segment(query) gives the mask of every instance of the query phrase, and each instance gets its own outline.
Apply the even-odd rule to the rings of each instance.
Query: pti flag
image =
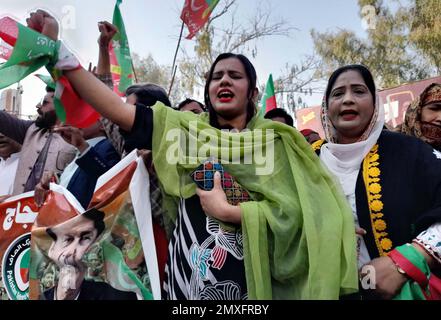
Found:
[[[113,18],[113,24],[117,27],[118,31],[109,44],[109,51],[111,67],[111,73],[113,82],[114,90],[118,95],[123,96],[125,91],[133,82],[133,69],[129,45],[121,12],[119,6],[123,0],[117,0],[114,11]]]
[[[21,24],[9,17],[0,18],[0,37],[7,45],[11,46],[12,50],[6,62],[0,65],[0,89],[8,86],[21,80],[30,74],[53,61],[58,56],[59,48],[59,44],[51,39]],[[98,120],[99,116],[94,109],[83,101],[79,97],[70,85],[66,77],[63,76],[56,80],[56,91],[54,101],[58,118],[61,122],[82,128],[89,126]],[[49,70],[55,74],[54,70]]]
[[[182,21],[187,25],[189,31],[189,35],[185,39],[192,39],[197,32],[203,27],[208,20],[211,13],[216,5],[218,4],[219,0],[186,0],[184,6],[181,16]]]
[[[100,116],[94,109],[78,96],[65,76],[61,76],[57,81],[54,97],[54,104],[57,117],[61,122],[79,128],[86,128],[97,122]]]
[[[277,108],[276,100],[275,96],[274,85],[272,75],[271,73],[266,84],[265,91],[264,95],[263,95],[261,104],[262,104],[259,114],[262,117],[269,111],[273,109]]]
[[[0,65],[0,89],[4,88],[21,80],[31,73],[46,65],[56,55],[56,42],[6,16],[0,19],[0,37],[4,42],[6,47],[13,48],[11,53],[9,49],[7,55],[2,54],[3,59],[8,56],[7,61]]]
[[[56,86],[56,85],[51,76],[48,76],[40,74],[35,74],[35,76],[45,83],[47,86],[53,90],[55,90]]]

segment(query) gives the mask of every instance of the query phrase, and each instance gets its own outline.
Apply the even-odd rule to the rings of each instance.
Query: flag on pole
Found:
[[[133,84],[133,78],[134,74],[129,45],[121,12],[119,6],[122,2],[122,0],[117,0],[116,3],[113,15],[113,24],[117,27],[118,31],[109,44],[109,51],[111,67],[111,73],[113,82],[114,90],[118,95],[123,96],[126,89]]]
[[[6,62],[0,65],[0,89],[4,88],[12,84],[17,82],[46,65],[58,55],[59,46],[56,42],[41,34],[21,24],[9,17],[0,18],[0,38],[12,47],[12,52]],[[80,99],[69,83],[66,77],[61,76],[56,82],[54,102],[57,115],[60,121],[80,128],[90,126],[98,120],[99,114],[89,105]],[[52,73],[53,70],[48,70]]]
[[[269,111],[273,109],[277,108],[276,98],[275,97],[274,84],[272,76],[272,74],[270,74],[268,80],[266,84],[264,95],[263,95],[261,103],[261,108],[259,112],[259,116],[264,117],[265,114]]]
[[[208,20],[211,13],[216,5],[218,4],[219,0],[185,0],[184,8],[181,14],[181,19],[187,26],[189,31],[189,35],[185,39],[192,39],[195,35],[205,24]]]

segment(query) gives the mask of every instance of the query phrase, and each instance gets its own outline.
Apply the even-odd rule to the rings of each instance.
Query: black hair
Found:
[[[97,231],[97,237],[103,232],[105,228],[104,220],[104,213],[94,208],[93,208],[80,215],[94,222],[94,226]],[[56,235],[51,228],[47,228],[46,232],[54,241],[58,240]]]
[[[333,72],[328,81],[328,85],[326,90],[325,97],[326,104],[328,104],[329,96],[334,85],[338,77],[343,73],[349,71],[357,71],[363,78],[365,83],[372,95],[374,104],[375,106],[376,96],[376,88],[374,80],[372,74],[366,66],[358,64],[353,64],[351,65],[347,65],[339,68]]]
[[[103,232],[105,228],[104,219],[104,213],[94,208],[91,209],[83,213],[82,216],[94,222],[94,225],[97,230],[97,237]]]
[[[284,109],[280,108],[274,108],[266,113],[264,117],[264,118],[268,119],[272,119],[276,117],[280,117],[284,118],[286,124],[292,127],[294,126],[294,123],[293,119]]]
[[[186,99],[179,103],[177,107],[178,110],[180,110],[185,106],[193,102],[197,103],[202,109],[204,112],[205,110],[205,106],[200,102],[196,100],[190,98],[186,98]]]
[[[219,122],[218,124],[217,114],[214,108],[211,103],[209,96],[209,86],[212,79],[214,70],[218,62],[229,58],[233,58],[237,59],[241,62],[244,67],[249,83],[247,95],[248,96],[247,113],[246,122],[247,124],[256,113],[256,108],[255,104],[253,100],[254,91],[256,87],[257,77],[256,72],[254,67],[247,57],[241,54],[227,53],[221,53],[216,59],[212,65],[208,73],[206,82],[205,86],[204,95],[205,104],[208,110],[209,114],[210,125],[214,127],[219,128]]]
[[[47,234],[55,241],[57,240],[57,236],[56,235],[52,230],[51,228],[47,228],[46,231]]]
[[[47,93],[52,92],[50,93],[55,92],[55,89],[51,86],[47,85],[49,86],[46,86],[46,91]]]
[[[137,103],[141,104],[145,106],[151,106],[155,105],[158,101],[163,103],[165,105],[171,107],[171,103],[169,99],[165,90],[161,87],[155,84],[134,84],[136,85],[129,86],[126,90],[125,95],[128,96],[132,94],[135,94],[137,98]]]

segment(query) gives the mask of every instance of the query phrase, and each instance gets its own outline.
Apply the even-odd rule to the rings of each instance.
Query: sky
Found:
[[[245,24],[254,14],[259,2],[266,10],[270,5],[273,21],[282,18],[295,28],[290,37],[276,36],[263,38],[256,43],[258,53],[256,58],[249,57],[257,71],[259,85],[263,85],[271,72],[275,79],[283,73],[286,64],[299,63],[305,55],[313,54],[314,50],[310,32],[313,28],[321,32],[348,29],[363,37],[365,33],[359,11],[357,0],[273,0],[269,1],[237,0],[237,18]],[[111,22],[115,0],[0,0],[0,17],[8,14],[24,24],[29,13],[39,8],[47,10],[57,18],[61,26],[60,37],[75,53],[85,67],[91,62],[96,64],[98,53],[97,39],[99,35],[97,21],[107,20]],[[181,24],[180,15],[185,0],[124,0],[121,9],[132,53],[138,53],[142,58],[150,54],[159,65],[171,65],[176,48]],[[24,90],[23,97],[23,114],[28,115],[36,114],[35,104],[44,96],[45,85],[33,75],[21,81]],[[315,94],[311,97],[303,97],[309,105],[318,105],[321,100],[321,94]],[[230,22],[231,16],[225,15],[216,21],[215,27],[220,28]],[[183,39],[181,45],[189,53],[193,52],[195,42]],[[213,13],[220,9],[220,3]],[[184,28],[184,38],[188,31]],[[178,59],[183,54],[179,52]],[[39,73],[45,73],[44,69]]]

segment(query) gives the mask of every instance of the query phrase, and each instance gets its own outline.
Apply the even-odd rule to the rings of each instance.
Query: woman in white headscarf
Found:
[[[361,65],[348,65],[336,70],[329,79],[322,110],[322,121],[326,140],[317,141],[313,146],[323,162],[339,181],[346,197],[352,209],[357,232],[357,250],[363,297],[392,298],[398,294],[408,279],[399,258],[403,255],[410,260],[413,255],[426,267],[434,270],[441,265],[441,154],[417,139],[384,130],[384,111],[376,101],[376,92],[374,80],[369,70]],[[375,267],[375,276],[371,272],[369,266]],[[364,282],[362,277],[376,277]]]

